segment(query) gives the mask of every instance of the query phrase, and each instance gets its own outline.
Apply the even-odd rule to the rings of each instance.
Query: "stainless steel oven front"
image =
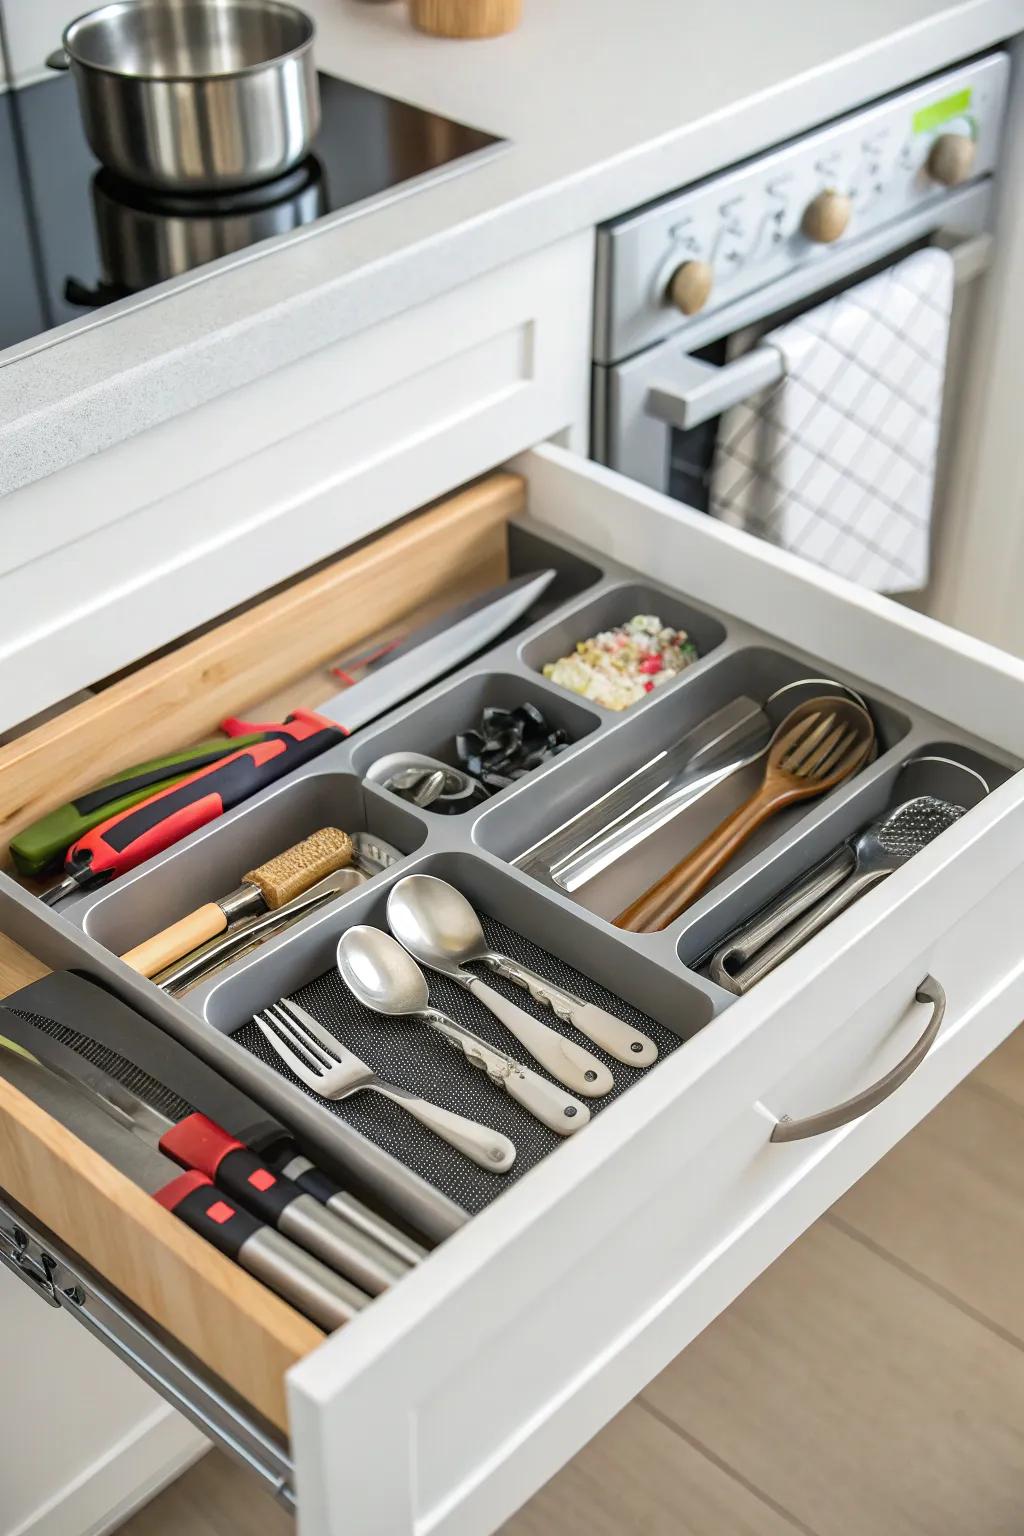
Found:
[[[972,283],[988,262],[997,165],[1010,68],[1008,55],[999,51],[964,64],[610,223],[599,231],[592,401],[592,454],[599,462],[707,512],[720,415],[782,379],[786,366],[779,352],[758,337],[925,245],[939,244],[952,252],[956,287],[945,375],[944,423],[952,408],[961,369],[956,358],[969,324]]]

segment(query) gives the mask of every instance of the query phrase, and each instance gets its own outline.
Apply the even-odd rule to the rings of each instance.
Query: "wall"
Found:
[[[2,0],[2,10],[7,39],[8,61],[14,83],[21,84],[46,75],[45,58],[59,45],[62,32],[67,23],[90,8],[88,0]]]

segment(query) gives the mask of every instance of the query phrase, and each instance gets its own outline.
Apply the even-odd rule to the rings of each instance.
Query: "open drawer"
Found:
[[[532,518],[660,588],[674,588],[721,627],[725,656],[730,625],[753,627],[884,700],[903,701],[1003,765],[1001,781],[983,801],[747,995],[732,1001],[693,977],[710,1017],[589,1125],[449,1236],[422,1265],[345,1329],[297,1356],[287,1375],[288,1416],[300,1525],[306,1536],[487,1532],[493,1530],[676,1354],[814,1219],[1012,1030],[1024,1012],[1024,966],[1015,919],[1024,897],[1024,774],[1010,771],[1024,755],[1024,664],[843,583],[556,448],[544,447],[521,459]],[[52,963],[78,964],[177,1030],[178,1012],[78,926],[41,924],[33,900],[6,881],[0,926]],[[805,1140],[771,1139],[778,1123],[809,1116],[870,1088],[940,1024],[914,1074],[869,1111]],[[630,958],[654,956],[683,979],[684,918],[659,935],[626,935],[596,918],[590,932],[594,974],[607,979]],[[472,822],[473,861],[505,883],[521,879],[487,828],[487,808]],[[579,912],[567,894],[547,891],[551,934],[566,933]],[[641,727],[666,700],[641,703],[633,723],[603,721],[604,735]],[[545,783],[588,760],[583,740],[545,773]],[[34,1214],[74,1248],[57,1200]],[[513,643],[528,665],[537,633],[529,629]],[[258,1355],[264,1343],[252,1329],[238,1347]],[[220,1036],[205,1048],[212,1060],[233,1048]],[[158,1316],[166,1297],[132,1298]]]

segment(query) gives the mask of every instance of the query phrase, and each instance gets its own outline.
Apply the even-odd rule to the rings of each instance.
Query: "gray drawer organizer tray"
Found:
[[[474,1180],[451,1180],[419,1156],[415,1173],[381,1145],[360,1134],[356,1109],[343,1117],[253,1054],[252,1011],[297,990],[337,1022],[339,1006],[330,975],[338,935],[355,921],[383,925],[387,891],[397,878],[415,870],[437,872],[460,886],[484,915],[550,956],[551,978],[571,981],[569,967],[625,1004],[622,1015],[654,1022],[663,1053],[713,1022],[736,999],[695,968],[720,939],[887,805],[900,767],[910,759],[935,753],[976,767],[994,788],[1020,766],[946,722],[774,640],[723,610],[708,610],[527,519],[509,528],[512,573],[554,564],[559,571],[555,606],[459,672],[107,888],[52,910],[0,873],[0,921],[5,931],[53,966],[73,967],[97,979],[218,1065],[293,1127],[310,1152],[371,1198],[378,1197],[429,1238],[441,1239],[492,1196]],[[661,934],[621,933],[607,920],[733,805],[751,785],[740,776],[706,795],[629,863],[629,890],[605,874],[574,898],[529,876],[509,863],[563,821],[739,693],[763,703],[773,691],[797,679],[826,677],[851,687],[866,697],[879,729],[878,758],[848,784],[769,823],[700,900]],[[403,850],[402,864],[334,901],[176,1000],[120,963],[115,954],[197,904],[232,888],[242,872],[324,823],[367,828]],[[400,748],[450,757],[454,733],[470,725],[484,703],[513,704],[529,697],[573,739],[562,754],[474,810],[448,817],[414,809],[361,777],[377,757]],[[540,669],[584,637],[644,610],[687,628],[702,653],[699,662],[625,713],[611,713],[546,682]],[[468,1086],[455,1106],[501,1125],[503,1096],[458,1059],[445,1056],[428,1069],[445,1092],[459,1079]],[[552,1147],[523,1133],[517,1126],[524,1171]],[[612,1064],[623,1087],[637,1074]],[[489,1018],[472,1002],[474,1028]]]

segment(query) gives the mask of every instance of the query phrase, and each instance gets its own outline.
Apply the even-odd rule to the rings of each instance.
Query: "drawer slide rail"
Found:
[[[145,1324],[77,1259],[67,1259],[50,1237],[39,1232],[15,1204],[0,1189],[0,1262],[34,1291],[49,1307],[64,1309],[221,1449],[264,1478],[283,1507],[294,1513],[293,1468],[286,1450]]]

